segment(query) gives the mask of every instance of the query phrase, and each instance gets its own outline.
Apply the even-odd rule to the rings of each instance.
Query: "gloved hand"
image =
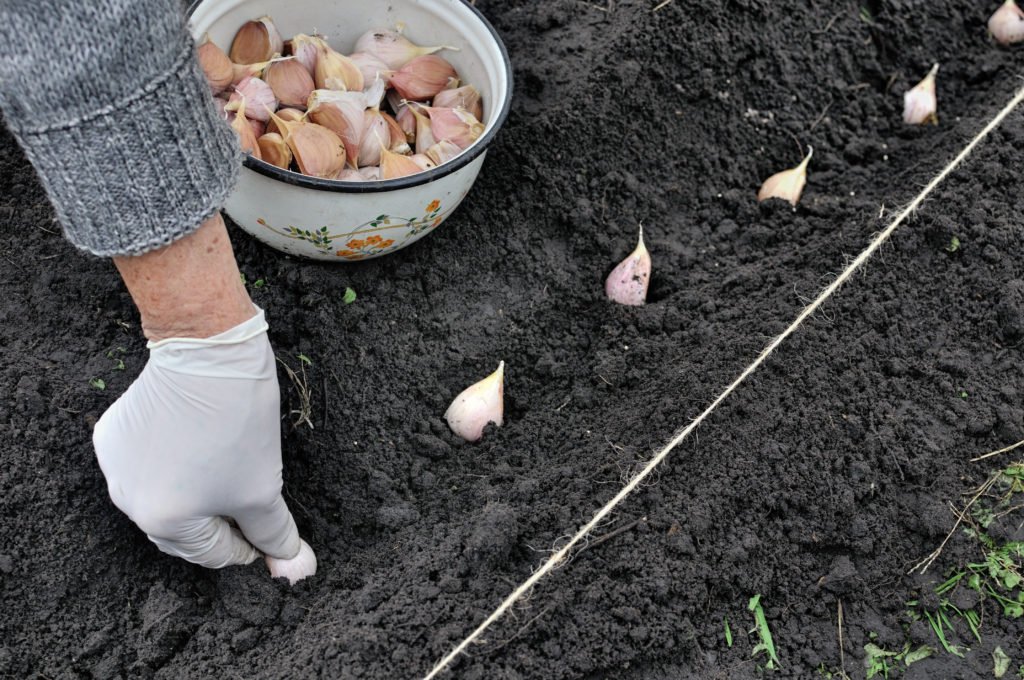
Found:
[[[169,339],[149,344],[150,358],[138,379],[103,415],[94,429],[94,446],[113,502],[141,528],[161,551],[210,568],[251,563],[261,551],[270,557],[288,560],[302,553],[311,557],[312,551],[301,541],[293,519],[282,496],[282,469],[280,439],[279,389],[274,357],[266,334],[267,326],[262,309],[254,317],[223,333],[206,339]],[[234,519],[238,528],[231,526],[225,518]]]

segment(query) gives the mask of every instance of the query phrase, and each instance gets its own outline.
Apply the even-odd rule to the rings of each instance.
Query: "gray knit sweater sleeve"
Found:
[[[178,0],[0,0],[0,110],[41,178],[69,240],[81,249],[103,256],[139,254],[163,246],[195,229],[221,206],[234,183],[242,159],[233,132],[216,114]]]

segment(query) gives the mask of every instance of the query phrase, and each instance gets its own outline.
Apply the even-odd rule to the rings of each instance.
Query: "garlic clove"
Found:
[[[232,64],[233,73],[231,84],[236,85],[240,82],[249,77],[260,77],[265,69],[271,62],[271,60],[251,64]]]
[[[341,181],[357,181],[361,182],[366,180],[360,171],[349,167],[345,167],[332,178]]]
[[[436,143],[427,150],[426,154],[436,165],[440,165],[458,156],[463,151],[455,144],[448,140],[442,140]]]
[[[315,575],[317,568],[317,559],[312,549],[305,541],[300,539],[300,550],[297,556],[291,559],[281,559],[265,555],[265,562],[273,578],[286,578],[291,586],[303,579]]]
[[[302,63],[296,57],[273,61],[265,70],[263,78],[277,98],[281,106],[290,107],[304,107],[311,93],[315,88],[313,78]]]
[[[504,362],[501,361],[496,371],[485,378],[462,391],[453,401],[445,413],[445,419],[453,432],[467,441],[477,441],[482,438],[485,427],[492,422],[498,427],[503,426],[503,390]]]
[[[298,108],[281,108],[275,112],[276,117],[290,122],[301,121],[305,119],[306,113]],[[266,131],[283,134],[283,131],[278,129],[275,120],[272,118],[268,121]]]
[[[380,152],[382,147],[390,148],[391,133],[387,123],[379,109],[372,108],[364,111],[364,119],[362,135],[357,157],[359,166],[374,166],[380,164]]]
[[[300,170],[304,174],[316,177],[329,178],[334,176],[344,168],[346,159],[345,145],[337,134],[326,127],[303,120],[295,121],[287,121],[271,113],[272,119],[284,140],[292,151],[293,157]]]
[[[311,119],[316,123],[332,130],[340,137],[344,144],[348,161],[352,168],[358,168],[358,157],[365,119],[364,112],[366,108],[364,92],[338,91],[326,89],[317,89],[311,94],[307,104],[307,110]]]
[[[405,155],[411,153],[411,148],[408,143],[405,133],[394,117],[381,111],[381,116],[387,123],[389,130],[390,141],[388,147],[392,152]]]
[[[278,100],[270,86],[260,78],[251,76],[244,79],[235,86],[235,90],[229,98],[229,104],[243,98],[248,102],[248,117],[265,122],[269,119],[268,109],[272,111],[278,107]]]
[[[935,64],[923,80],[904,94],[904,109],[903,118],[906,123],[911,124],[938,123],[937,114],[936,75],[939,69],[939,64]]]
[[[417,154],[425,154],[428,149],[436,143],[433,133],[431,119],[418,111],[419,105],[412,103],[408,103],[409,110],[411,111],[416,122],[415,139],[415,150]]]
[[[444,89],[450,78],[457,78],[457,74],[453,66],[446,60],[436,55],[430,54],[414,58],[398,70],[391,73],[389,83],[401,96],[408,100],[415,101],[425,101],[431,99]]]
[[[291,150],[279,133],[266,133],[258,138],[257,142],[261,153],[261,159],[277,167],[284,169],[288,169],[292,159],[292,154]]]
[[[363,34],[356,42],[355,51],[373,54],[378,58],[391,70],[399,70],[415,57],[431,54],[442,49],[458,49],[451,47],[441,46],[423,47],[416,45],[403,36],[400,31],[395,31],[387,29],[374,29]]]
[[[380,178],[384,180],[401,177],[420,172],[423,169],[411,157],[398,154],[392,152],[386,148],[382,148],[380,154],[381,154],[380,165]]]
[[[795,208],[799,201],[806,182],[807,168],[813,153],[813,148],[808,147],[808,153],[799,165],[793,168],[776,173],[764,181],[758,193],[758,202],[772,198],[779,198],[787,201]]]
[[[643,229],[641,224],[639,230],[638,244],[632,253],[616,266],[606,279],[605,288],[606,295],[610,300],[623,305],[639,306],[645,304],[652,266],[650,254],[646,248],[643,239]]]
[[[454,108],[422,107],[427,111],[430,117],[432,134],[435,140],[447,140],[452,142],[462,149],[466,149],[483,134],[485,127],[482,123],[466,110],[461,108]]]
[[[314,76],[318,52],[318,42],[314,37],[306,34],[296,34],[291,40],[291,52],[297,61],[303,65],[311,76]]]
[[[230,49],[230,59],[237,64],[253,64],[271,59],[274,54],[279,54],[283,52],[283,41],[276,27],[269,16],[264,16],[258,19],[246,22],[239,30],[235,36]]]
[[[197,58],[214,95],[221,93],[232,83],[234,70],[233,65],[227,54],[211,41],[207,35],[204,41],[197,49]]]
[[[440,91],[431,102],[432,106],[440,108],[463,108],[479,120],[483,119],[481,94],[472,84],[453,89],[445,89]]]
[[[987,25],[988,31],[999,44],[1007,45],[1019,42],[1024,39],[1024,13],[1014,0],[1006,0],[990,18]]]
[[[230,111],[234,110],[235,114],[230,124],[237,134],[242,151],[250,154],[257,159],[261,159],[261,153],[256,136],[246,117],[246,102],[244,97],[226,105],[225,109]]]
[[[378,78],[383,79],[386,83],[391,71],[386,64],[375,55],[367,52],[355,52],[348,57],[360,69],[365,83],[371,83]]]
[[[360,168],[358,172],[360,173],[365,181],[373,181],[381,179],[381,172],[379,166],[367,166]]]
[[[427,155],[418,153],[408,157],[417,165],[421,171],[430,169],[436,167],[436,163]]]
[[[365,87],[362,73],[358,66],[350,59],[334,50],[322,38],[312,37],[317,47],[317,59],[314,70],[314,79],[316,88],[346,91],[360,91]]]

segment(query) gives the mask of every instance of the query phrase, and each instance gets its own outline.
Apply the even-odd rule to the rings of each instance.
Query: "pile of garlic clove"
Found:
[[[455,67],[435,52],[454,48],[443,46],[422,47],[413,43],[398,30],[376,29],[361,35],[349,56],[334,50],[322,36],[299,34],[285,42],[269,16],[247,22],[238,31],[227,54],[207,37],[198,48],[198,58],[212,91],[218,111],[236,132],[243,151],[272,165],[314,177],[346,181],[369,181],[393,179],[431,169],[458,156],[484,133],[481,93],[471,84],[462,84]]]

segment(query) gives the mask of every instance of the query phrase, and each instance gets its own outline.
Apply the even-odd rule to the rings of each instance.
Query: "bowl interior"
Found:
[[[342,2],[326,0],[202,0],[191,14],[191,31],[198,40],[207,32],[213,41],[227,51],[238,28],[248,20],[269,14],[286,40],[296,33],[322,33],[336,50],[348,54],[353,52],[356,39],[368,30],[404,24],[403,34],[418,45],[444,45],[459,48],[440,52],[457,70],[464,84],[473,84],[481,93],[484,109],[484,122],[489,127],[498,119],[508,96],[509,82],[504,52],[489,26],[476,12],[460,0],[390,0],[383,2],[368,0]]]

